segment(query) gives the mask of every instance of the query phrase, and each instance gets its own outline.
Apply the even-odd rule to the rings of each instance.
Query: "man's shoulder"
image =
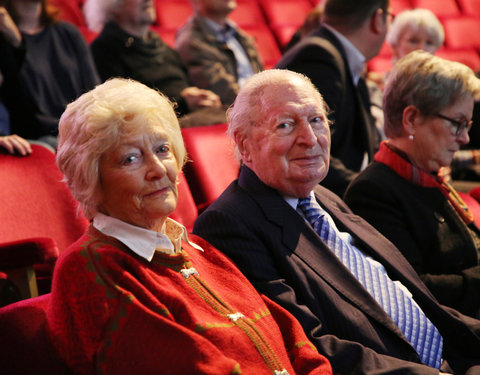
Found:
[[[192,16],[187,20],[185,24],[178,29],[176,36],[176,43],[177,47],[181,47],[183,45],[190,45],[193,41],[197,42],[206,38],[208,33],[208,30],[207,26],[203,20],[197,16]]]

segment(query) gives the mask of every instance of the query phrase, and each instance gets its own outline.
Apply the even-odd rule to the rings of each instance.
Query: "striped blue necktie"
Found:
[[[381,268],[368,260],[364,253],[354,246],[342,239],[328,219],[329,215],[315,200],[308,197],[299,199],[298,206],[302,211],[308,221],[321,238],[379,304],[391,318],[418,353],[423,363],[438,369],[441,364],[443,341],[442,337],[432,322],[428,319],[420,308],[406,292],[392,280],[388,276]]]

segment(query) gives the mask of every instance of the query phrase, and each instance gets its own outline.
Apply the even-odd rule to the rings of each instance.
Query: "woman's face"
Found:
[[[402,32],[396,45],[392,47],[396,59],[400,59],[409,53],[415,50],[423,50],[432,54],[436,52],[439,47],[436,43],[434,38],[430,35],[424,27],[420,26],[418,30],[414,30],[410,27],[407,26],[403,32]]]
[[[177,176],[179,172],[176,159],[172,151],[172,145],[164,129],[161,125],[149,127],[137,135],[123,137],[118,147],[102,155],[99,165],[100,179],[100,200],[99,211],[108,215],[137,226],[153,230],[160,231],[167,216],[175,210],[177,201]]]
[[[410,156],[414,164],[425,170],[435,173],[442,167],[450,165],[455,153],[462,145],[469,143],[468,129],[464,130],[455,136],[456,127],[449,121],[443,118],[436,116],[425,116],[419,115],[416,121],[412,151]],[[465,95],[454,104],[438,113],[442,115],[458,121],[465,119],[470,120],[472,116],[474,101],[470,95]]]

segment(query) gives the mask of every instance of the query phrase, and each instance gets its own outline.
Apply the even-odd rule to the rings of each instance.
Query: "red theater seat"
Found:
[[[412,4],[414,8],[423,8],[431,10],[439,18],[457,16],[461,14],[457,4],[455,0],[412,0]]]
[[[393,14],[396,15],[404,11],[412,8],[412,5],[410,0],[390,0],[390,4],[392,11]]]
[[[16,374],[53,374],[57,375],[66,374],[70,374],[66,367],[56,356],[47,332],[46,319],[46,311],[50,294],[46,294],[39,297],[29,299],[8,305],[0,309],[0,330],[1,334],[0,345],[0,373],[9,375]]]
[[[186,179],[183,173],[179,173],[178,197],[177,206],[174,212],[169,216],[173,219],[179,222],[186,227],[187,231],[190,232],[193,230],[193,225],[198,215],[198,210],[194,200],[190,189]]]
[[[445,31],[445,46],[451,49],[463,49],[474,48],[480,51],[480,19],[475,17],[464,16],[462,17],[458,17],[445,19],[443,23]]]
[[[459,4],[463,14],[471,16],[480,17],[480,0],[457,0]]]
[[[279,46],[271,30],[266,25],[262,24],[260,25],[244,27],[243,30],[256,39],[256,44],[259,54],[262,59],[265,69],[273,68],[280,59],[281,58],[281,54]]]
[[[242,28],[245,26],[252,25],[264,24],[266,21],[262,12],[256,0],[237,0],[237,7],[228,17],[236,23]]]
[[[180,0],[170,1],[160,0],[156,0],[155,4],[157,17],[156,24],[161,27],[169,29],[177,29],[184,25],[190,16],[192,16],[193,12],[191,5],[189,0]]]
[[[0,154],[0,209],[0,238],[1,244],[33,241],[31,239],[41,239],[31,246],[37,246],[39,251],[43,251],[51,263],[38,265],[36,271],[41,271],[37,278],[43,286],[49,291],[52,270],[51,257],[56,251],[60,253],[83,234],[89,222],[77,209],[78,205],[67,186],[62,180],[63,176],[56,166],[54,153],[45,147],[33,143],[31,155],[26,157],[13,156],[4,152]],[[18,251],[10,251],[11,264],[15,264],[19,255]],[[7,254],[3,253],[1,258],[5,263]],[[0,270],[9,274],[9,270],[3,270],[0,263]]]
[[[182,133],[187,151],[191,160],[184,168],[185,174],[193,196],[200,212],[213,202],[238,175],[239,165],[234,156],[232,141],[226,133],[227,127],[226,123],[208,126],[182,129]]]
[[[473,49],[457,49],[459,50],[443,48],[437,51],[436,55],[442,58],[453,61],[457,61],[462,63],[468,66],[476,73],[480,68],[480,57],[478,53]]]
[[[266,16],[267,21],[271,26],[282,25],[295,25],[300,26],[304,21],[306,16],[312,8],[312,5],[309,0],[262,0],[260,2]]]

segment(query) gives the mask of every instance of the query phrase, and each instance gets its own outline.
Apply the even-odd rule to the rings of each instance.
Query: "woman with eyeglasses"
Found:
[[[383,99],[387,140],[382,142],[373,163],[353,181],[347,190],[345,200],[355,213],[363,217],[399,248],[430,290],[442,304],[455,308],[468,315],[479,317],[480,299],[480,267],[479,262],[480,230],[475,226],[472,213],[453,188],[443,177],[442,169],[449,166],[455,153],[464,145],[468,143],[474,99],[480,92],[480,80],[476,78],[472,70],[462,64],[445,60],[423,51],[414,51],[398,61],[387,80]]]

